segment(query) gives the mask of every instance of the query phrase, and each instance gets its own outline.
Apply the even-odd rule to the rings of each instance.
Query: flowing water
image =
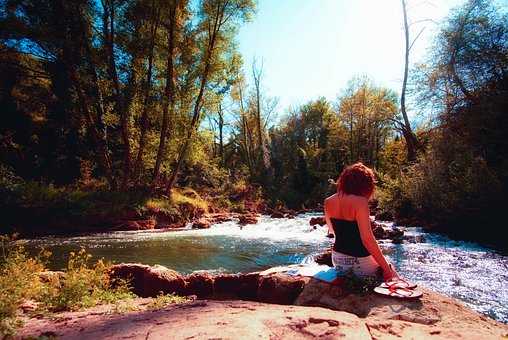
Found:
[[[263,216],[257,225],[248,225],[242,228],[235,222],[225,222],[204,230],[117,232],[78,237],[54,238],[45,238],[27,241],[27,248],[33,251],[41,246],[53,252],[50,268],[61,269],[69,252],[83,247],[96,258],[103,258],[116,262],[136,262],[153,265],[160,264],[184,273],[202,270],[217,272],[246,272],[260,270],[278,265],[310,262],[313,255],[329,247],[332,241],[326,238],[326,227],[315,229],[309,225],[310,214],[298,216],[294,219],[273,219]],[[417,228],[406,228],[406,234],[423,235],[426,242],[397,244],[388,242],[380,244],[384,253],[404,277],[416,283],[461,300],[474,309],[502,322],[508,323],[508,257],[473,243],[452,240],[442,235],[426,233]]]

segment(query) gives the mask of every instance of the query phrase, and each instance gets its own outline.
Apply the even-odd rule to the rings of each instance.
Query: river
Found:
[[[291,219],[273,219],[265,216],[255,225],[247,225],[242,228],[235,222],[225,222],[204,230],[115,232],[76,237],[55,238],[49,237],[25,241],[28,249],[33,250],[43,247],[53,253],[49,266],[53,269],[62,269],[69,252],[83,247],[95,258],[103,258],[115,262],[136,262],[153,265],[160,264],[184,273],[202,270],[214,272],[246,272],[260,270],[278,265],[310,262],[313,255],[331,246],[331,240],[326,238],[326,227],[313,228],[309,225],[310,213]],[[444,294],[461,300],[473,309],[497,320],[508,323],[508,257],[474,243],[452,240],[442,235],[426,233],[418,228],[406,228],[406,234],[423,235],[426,242],[397,244],[386,242],[381,243],[382,250],[405,278]]]

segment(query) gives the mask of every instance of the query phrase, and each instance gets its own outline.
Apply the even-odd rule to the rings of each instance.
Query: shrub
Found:
[[[409,166],[396,177],[383,176],[381,187],[377,194],[381,210],[393,212],[396,217],[409,218],[440,231],[455,234],[460,237],[473,238],[477,241],[492,241],[497,242],[495,234],[487,231],[479,233],[476,227],[480,222],[488,228],[497,228],[502,217],[503,201],[503,180],[499,173],[489,166],[484,158],[473,151],[464,141],[456,140],[437,134],[433,138],[425,152],[421,154],[417,162]],[[491,213],[485,215],[486,210]]]
[[[43,251],[36,257],[29,257],[21,245],[14,243],[12,237],[0,236],[1,253],[0,262],[0,337],[13,335],[17,327],[21,326],[21,322],[17,317],[17,312],[24,301],[31,300],[37,302],[37,311],[52,312],[66,310],[75,310],[96,305],[100,303],[111,303],[123,299],[129,299],[133,296],[126,281],[121,281],[112,282],[109,277],[109,265],[101,260],[93,264],[90,261],[91,256],[83,249],[76,253],[70,253],[67,269],[62,278],[57,275],[48,276],[41,280],[41,273],[45,271],[45,262],[50,254]]]
[[[13,244],[13,239],[5,236],[0,236],[1,255],[0,260],[0,335],[12,335],[17,327],[20,326],[20,321],[16,317],[17,310],[24,301],[36,298],[40,293],[43,287],[38,276],[40,272],[44,270],[44,264],[41,258],[48,256],[44,252],[41,257],[31,258],[27,256],[22,246]]]
[[[132,297],[128,285],[123,281],[111,283],[109,276],[109,265],[102,260],[97,261],[94,265],[90,263],[91,256],[82,248],[78,253],[71,252],[68,262],[65,276],[61,282],[58,280],[51,280],[45,287],[42,299],[48,309],[52,311],[71,310],[76,310],[81,308],[94,306],[100,303],[110,303],[122,299],[126,299]]]

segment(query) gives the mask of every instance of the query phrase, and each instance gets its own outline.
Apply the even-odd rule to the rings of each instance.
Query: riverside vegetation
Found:
[[[46,263],[51,255],[48,251],[42,251],[36,256],[30,256],[21,245],[15,243],[12,237],[0,236],[0,243],[1,252],[0,263],[0,337],[14,335],[23,322],[19,315],[22,310],[29,316],[40,315],[51,315],[58,312],[79,310],[95,306],[99,304],[114,304],[113,311],[119,313],[136,310],[137,306],[129,303],[136,296],[131,292],[129,280],[110,278],[111,264],[102,260],[91,262],[91,256],[83,249],[69,254],[67,265],[64,272],[54,272],[46,270]],[[147,308],[152,309],[160,309],[170,304],[186,302],[190,298],[169,294],[160,294],[149,302]]]
[[[46,271],[45,264],[50,254],[44,251],[34,257],[28,256],[22,246],[14,244],[8,237],[1,237],[1,246],[2,256],[0,263],[0,331],[1,336],[13,335],[21,323],[17,316],[19,309],[25,307],[33,313],[49,313],[67,310],[74,310],[94,306],[100,303],[110,303],[133,297],[126,282],[119,280],[113,283],[109,278],[109,265],[101,260],[90,264],[90,255],[83,250],[76,253],[70,252],[66,271],[61,273]]]

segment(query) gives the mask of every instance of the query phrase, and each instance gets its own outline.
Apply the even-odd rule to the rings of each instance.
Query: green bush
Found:
[[[22,303],[27,300],[34,299],[39,296],[43,288],[39,278],[39,273],[44,270],[44,264],[41,257],[31,258],[27,256],[23,248],[17,245],[13,245],[11,238],[4,236],[0,236],[1,255],[0,260],[0,336],[12,335],[20,323],[16,316],[17,311]],[[44,257],[48,254],[40,254]]]
[[[64,277],[62,280],[55,279],[51,280],[45,285],[41,298],[47,308],[51,311],[74,310],[94,306],[101,303],[110,303],[122,299],[127,299],[133,297],[126,282],[111,282],[109,276],[109,265],[100,260],[93,264],[90,263],[91,256],[83,249],[76,253],[71,251]]]
[[[1,236],[0,279],[0,337],[13,335],[21,323],[17,316],[20,306],[26,301],[33,301],[37,303],[37,312],[53,312],[67,310],[75,310],[96,305],[100,303],[111,303],[123,299],[129,299],[134,296],[129,290],[128,284],[124,281],[112,282],[108,276],[110,265],[100,260],[95,263],[90,262],[90,256],[83,248],[77,253],[71,253],[66,270],[62,277],[58,275],[50,275],[41,280],[42,273],[46,271],[45,262],[50,254],[43,251],[36,257],[29,257],[21,245],[14,243],[13,238]]]
[[[380,187],[376,194],[379,201],[379,209],[393,212],[396,218],[407,218],[420,221],[423,225],[431,226],[442,231],[453,233],[459,236],[468,238],[474,236],[478,242],[490,233],[478,233],[474,227],[479,223],[485,224],[487,228],[494,228],[499,224],[495,222],[502,218],[503,186],[502,178],[487,163],[484,158],[473,152],[470,146],[461,141],[456,141],[436,134],[425,152],[421,154],[417,162],[408,166],[397,176],[381,176]],[[486,210],[492,213],[485,214]]]

